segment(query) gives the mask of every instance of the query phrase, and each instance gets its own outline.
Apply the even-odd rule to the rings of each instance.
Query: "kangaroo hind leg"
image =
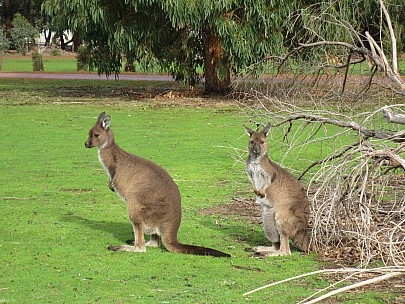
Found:
[[[267,239],[272,242],[272,246],[259,246],[248,249],[248,251],[256,252],[254,256],[265,256],[270,255],[274,252],[278,252],[280,249],[280,234],[277,228],[277,224],[275,218],[274,208],[270,207],[266,204],[261,204],[264,233]]]
[[[275,246],[269,247],[260,246],[256,247],[257,251],[256,251],[254,256],[262,257],[263,256],[282,256],[291,255],[291,253],[289,243],[289,238],[288,236],[284,234],[280,234],[280,243],[274,243]],[[279,246],[278,248],[276,247]]]
[[[145,245],[151,247],[160,247],[161,241],[160,243],[160,238],[158,234],[151,234],[150,237],[151,238],[147,241],[146,241]],[[128,240],[127,239],[126,244],[134,246],[134,240]]]
[[[111,246],[108,247],[109,250],[118,251],[123,251],[142,252],[146,252],[146,248],[145,244],[144,233],[143,228],[141,224],[135,223],[133,221],[132,226],[133,224],[134,240],[134,244],[133,246],[129,245],[125,245]]]
[[[146,246],[155,247],[160,247],[160,238],[158,234],[151,234],[150,237],[150,239],[146,242]]]

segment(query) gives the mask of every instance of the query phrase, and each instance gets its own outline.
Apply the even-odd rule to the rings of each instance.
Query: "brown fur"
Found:
[[[248,146],[249,154],[246,165],[248,175],[252,183],[254,191],[256,195],[256,202],[260,204],[262,211],[264,230],[266,237],[273,243],[273,247],[267,247],[261,246],[251,249],[260,255],[287,255],[291,254],[289,243],[289,239],[293,240],[299,249],[305,251],[309,251],[309,238],[307,230],[310,212],[308,199],[305,191],[297,180],[291,174],[268,158],[268,149],[267,134],[271,125],[267,125],[262,132],[255,132],[250,129],[245,127],[250,137]]]
[[[177,239],[177,234],[181,220],[181,200],[179,191],[177,186],[171,177],[163,168],[148,160],[124,151],[115,143],[113,133],[109,126],[111,118],[103,112],[89,132],[89,137],[85,144],[86,148],[99,147],[99,158],[109,177],[109,188],[120,196],[127,204],[129,218],[132,224],[135,238],[133,247],[129,245],[109,246],[109,250],[122,250],[140,252],[146,252],[146,245],[159,246],[159,234],[162,238],[163,243],[168,250],[172,252],[223,257],[229,257],[229,255],[213,249],[190,245],[180,244]],[[151,240],[145,244],[144,233],[151,234]]]

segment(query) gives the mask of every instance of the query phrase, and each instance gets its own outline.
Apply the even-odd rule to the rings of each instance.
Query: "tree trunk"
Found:
[[[2,24],[6,29],[6,34],[9,39],[10,37],[10,31],[12,27],[12,14],[10,10],[10,1],[8,0],[4,0],[3,3],[3,9]]]
[[[45,37],[45,45],[46,47],[51,46],[52,31],[49,29],[50,30],[46,30],[44,31]]]
[[[63,31],[60,36],[60,46],[61,50],[65,50],[66,49],[66,45],[64,40],[64,36]]]
[[[230,78],[230,71],[229,64],[225,61],[223,49],[221,43],[217,34],[213,32],[209,25],[206,25],[204,39],[205,37],[204,46],[204,66],[205,88],[205,93],[216,93],[225,94],[229,92],[231,83]]]
[[[44,67],[43,62],[42,55],[37,52],[34,52],[32,55],[33,67],[33,71],[44,71]]]
[[[76,52],[77,52],[81,44],[81,40],[78,34],[74,33],[72,38],[73,42],[73,51]]]
[[[125,72],[135,72],[134,58],[135,57],[129,54],[126,54],[126,61],[125,66],[124,68]]]

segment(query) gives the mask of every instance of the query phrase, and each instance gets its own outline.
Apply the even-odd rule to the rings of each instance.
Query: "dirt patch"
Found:
[[[259,205],[255,203],[254,198],[248,199],[244,199],[234,198],[231,203],[223,205],[206,208],[198,212],[204,215],[221,215],[226,217],[229,216],[236,216],[235,220],[242,220],[240,219],[246,220],[254,224],[262,224],[262,219],[260,207]]]
[[[87,189],[71,188],[63,188],[59,189],[63,192],[76,193],[88,193],[94,191],[91,189]]]

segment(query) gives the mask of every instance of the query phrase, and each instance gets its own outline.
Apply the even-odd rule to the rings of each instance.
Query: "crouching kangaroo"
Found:
[[[252,183],[254,191],[256,195],[256,201],[261,207],[265,235],[272,243],[272,247],[260,246],[250,249],[260,256],[278,256],[291,254],[289,243],[289,239],[293,240],[298,248],[307,252],[309,249],[309,236],[307,230],[310,212],[308,199],[305,191],[300,184],[291,174],[268,158],[268,148],[267,135],[270,128],[270,124],[264,128],[262,132],[255,132],[246,126],[245,128],[250,137],[248,145],[249,154],[246,165],[247,173]]]
[[[121,250],[127,251],[146,252],[146,245],[158,247],[160,243],[159,235],[161,236],[163,243],[168,250],[172,252],[200,255],[207,255],[219,257],[229,257],[228,254],[212,249],[178,243],[177,234],[181,220],[181,201],[178,187],[171,177],[163,168],[148,160],[124,151],[115,143],[113,133],[110,127],[110,117],[103,112],[99,116],[95,125],[90,129],[88,138],[84,146],[88,148],[98,147],[99,159],[109,177],[109,188],[120,196],[127,204],[129,218],[133,226],[134,238],[134,245],[109,246],[108,249],[116,251]],[[151,234],[150,240],[145,244],[144,233]]]

